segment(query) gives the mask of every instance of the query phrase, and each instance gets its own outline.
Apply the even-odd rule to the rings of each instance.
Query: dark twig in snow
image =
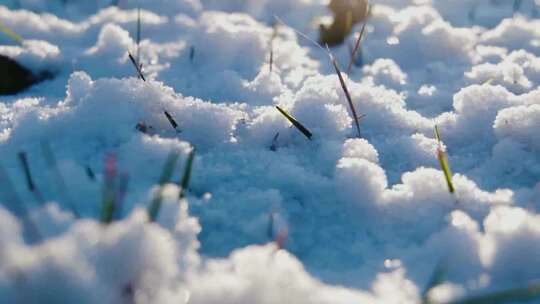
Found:
[[[137,72],[139,77],[144,81],[146,81],[146,80],[142,72],[141,68],[133,57],[129,51],[128,54],[129,58],[136,69]]]
[[[273,138],[272,143],[270,147],[270,150],[275,152],[276,150],[277,152],[277,147],[278,139],[280,134],[278,131]]]
[[[327,44],[327,50],[336,73],[338,77],[343,91],[345,95],[348,102],[349,107],[354,120],[358,135],[358,137],[361,137],[361,131],[360,127],[359,120],[360,117],[358,116],[350,94],[338,64],[337,61],[331,52]]]
[[[350,60],[347,69],[347,73],[350,73],[352,69],[352,67],[356,59],[357,54],[360,47],[360,45],[365,29],[367,22],[368,21],[364,21],[360,32],[350,56]]]
[[[274,23],[273,26],[273,32],[270,41],[270,46],[269,44],[270,50],[269,71],[271,74],[273,70],[274,58],[274,41],[277,36],[277,23]]]
[[[193,63],[195,56],[195,46],[191,46],[190,49],[189,58],[191,63]]]
[[[28,162],[27,155],[24,151],[22,151],[18,153],[18,157],[21,163],[25,177],[27,182],[27,186],[30,192],[32,192],[35,196],[38,203],[44,205],[45,201],[41,193],[37,188],[34,182],[30,169]]]
[[[181,131],[178,127],[178,125],[174,118],[173,118],[171,114],[166,111],[164,111],[164,113],[167,119],[173,128],[174,128],[177,133],[180,133]]]
[[[26,154],[26,153],[22,151],[18,153],[18,155],[19,159],[23,168],[23,171],[25,175],[27,183],[27,185],[30,191],[34,191],[35,190],[35,186],[30,172]]]
[[[137,10],[137,31],[136,36],[137,52],[137,56],[136,60],[137,66],[141,67],[142,69],[142,65],[140,61],[140,51],[141,31],[141,10],[140,5],[138,5]]]
[[[287,112],[278,106],[276,106],[276,109],[284,116],[303,134],[310,140],[312,139],[312,133],[297,120],[291,115]]]
[[[367,19],[370,14],[371,6],[368,2],[363,24],[357,40],[356,41],[355,45],[351,54],[350,60],[347,69],[347,73],[351,73],[350,72],[354,63],[356,59],[357,53],[360,47],[360,44],[364,34],[367,22]]]
[[[91,181],[96,181],[95,173],[93,171],[91,167],[87,165],[85,169],[86,173],[88,177]]]

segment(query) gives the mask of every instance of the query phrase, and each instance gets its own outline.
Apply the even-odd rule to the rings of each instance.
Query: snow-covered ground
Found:
[[[0,96],[0,255],[0,303],[420,303],[426,287],[436,269],[443,269],[444,283],[430,293],[437,303],[526,285],[540,278],[540,29],[540,6],[532,0],[374,0],[362,45],[362,65],[344,76],[356,109],[361,115],[362,139],[358,137],[346,99],[326,53],[296,33],[293,28],[317,40],[319,21],[332,15],[325,0],[121,0],[111,7],[111,0],[1,0],[0,22],[25,39],[21,46],[0,32],[0,51],[37,73],[48,70],[56,76],[14,96]],[[114,173],[128,181],[121,218],[107,226],[99,222],[105,184]],[[171,150],[180,155],[171,180],[180,181],[190,150],[196,150],[189,190],[185,198],[178,201],[180,188],[172,183],[160,187],[158,181]],[[450,194],[436,154],[435,124],[440,130],[454,176],[455,194]],[[139,79],[127,53],[135,54],[139,4],[141,25],[140,61],[147,81]],[[309,141],[276,110],[276,104],[285,109],[314,134]],[[344,45],[332,49],[344,70],[349,60],[349,46],[357,40],[353,33]],[[146,209],[160,192],[164,201],[156,223],[148,223]],[[38,194],[29,191],[18,152],[25,151]],[[174,131],[164,112],[174,117],[181,132]],[[283,20],[272,43],[276,15]],[[134,127],[143,122],[148,129],[145,134]],[[270,48],[273,44],[273,69],[270,73]],[[56,165],[46,155],[50,146]]]

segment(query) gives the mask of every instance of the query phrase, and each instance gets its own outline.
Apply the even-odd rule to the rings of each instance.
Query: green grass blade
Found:
[[[179,198],[184,198],[186,194],[186,192],[189,186],[189,182],[191,178],[191,172],[193,168],[193,161],[195,158],[195,149],[192,149],[189,153],[186,161],[186,165],[184,168],[184,173],[182,174],[182,178],[180,181],[180,191]]]
[[[127,174],[123,174],[119,176],[118,185],[115,197],[115,202],[113,216],[113,220],[120,220],[122,217],[125,197],[128,189],[129,177]]]
[[[8,36],[19,44],[22,44],[23,42],[23,38],[19,35],[17,34],[9,28],[2,23],[0,21],[0,31]]]
[[[310,140],[312,139],[313,134],[297,120],[291,115],[287,112],[278,106],[276,106],[277,110],[289,120],[296,128]]]
[[[176,163],[180,155],[176,152],[171,152],[168,157],[163,168],[159,181],[159,188],[150,205],[147,211],[149,219],[152,223],[155,221],[159,213],[161,206],[163,197],[162,196],[162,188],[166,183],[170,181],[173,174]]]
[[[446,153],[442,147],[442,143],[440,134],[437,124],[435,127],[435,133],[437,141],[438,141],[437,156],[441,168],[444,174],[448,189],[450,193],[454,193],[455,192],[455,188],[453,184],[452,177],[453,176]]]
[[[101,211],[101,222],[105,224],[109,224],[113,219],[113,217],[115,210],[116,175],[117,171],[116,166],[116,162],[115,157],[111,155],[106,158],[105,164],[105,175],[103,189],[103,195]]]
[[[441,168],[443,170],[448,189],[450,193],[454,193],[456,191],[455,190],[452,179],[452,172],[451,172],[447,156],[445,152],[441,150],[438,150],[438,157]]]
[[[195,155],[195,151],[196,150],[192,149],[189,154],[187,159],[184,171],[180,184],[181,189],[180,190],[179,197],[180,199],[185,197],[185,193],[188,189],[191,176],[193,163]]]
[[[438,143],[440,144],[441,142],[441,138],[438,126],[436,124],[435,126],[435,135]]]
[[[41,142],[41,146],[44,157],[47,163],[48,167],[52,172],[54,176],[54,181],[56,185],[57,190],[62,197],[66,204],[70,209],[76,218],[80,218],[80,215],[71,198],[68,194],[66,185],[63,177],[58,167],[56,159],[49,144],[46,142]]]
[[[489,78],[485,81],[482,83],[481,82],[482,87],[484,85],[490,85],[495,79],[492,77]]]

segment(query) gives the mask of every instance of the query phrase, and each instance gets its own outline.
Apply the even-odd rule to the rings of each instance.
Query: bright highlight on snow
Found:
[[[0,2],[0,218],[0,303],[193,303],[197,304],[354,303],[538,303],[540,297],[540,2],[532,0],[370,0],[248,0],[9,0]]]

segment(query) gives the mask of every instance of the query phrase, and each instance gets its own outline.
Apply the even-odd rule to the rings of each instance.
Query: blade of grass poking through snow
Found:
[[[117,190],[115,198],[115,205],[113,217],[113,220],[119,220],[122,218],[124,201],[128,186],[129,178],[127,174],[122,174],[119,179],[118,184]]]
[[[156,192],[152,201],[147,211],[150,222],[154,222],[158,215],[161,207],[163,196],[162,198],[162,193],[163,187],[166,183],[170,181],[173,174],[176,163],[180,155],[176,152],[171,152],[168,157],[163,168],[159,181],[159,187]]]
[[[437,156],[442,170],[443,170],[448,189],[450,193],[454,193],[456,191],[455,190],[452,179],[452,172],[451,172],[447,156],[444,148],[442,144],[440,133],[437,124],[435,127],[435,132],[436,138],[438,142],[437,152]]]
[[[65,203],[76,218],[81,217],[75,206],[73,202],[67,192],[67,188],[65,182],[57,165],[57,162],[51,149],[50,145],[46,142],[41,142],[41,147],[43,155],[46,161],[48,167],[52,172],[54,176],[53,180],[56,186],[58,193],[62,198],[65,202]]]
[[[30,192],[32,192],[35,196],[35,197],[39,204],[44,205],[45,201],[41,193],[37,188],[34,182],[30,169],[26,153],[22,151],[18,153],[18,157],[22,167],[27,182],[27,186]]]
[[[137,31],[136,36],[137,52],[136,56],[137,56],[136,60],[137,66],[141,67],[142,66],[140,63],[140,51],[141,31],[141,9],[139,4],[138,2],[137,13]]]
[[[107,155],[105,161],[105,175],[103,189],[103,195],[101,207],[101,222],[105,224],[109,224],[113,220],[113,216],[115,212],[116,184],[117,167],[116,163],[116,159],[114,155]]]
[[[285,26],[290,28],[297,34],[303,38],[307,40],[319,48],[324,52],[326,52],[325,48],[320,45],[319,43],[312,39],[310,37],[303,33],[290,26],[286,23],[280,18],[276,15],[274,15],[274,18],[280,23]]]
[[[30,172],[26,154],[26,153],[22,151],[18,153],[18,157],[20,161],[23,168],[23,171],[25,175],[27,183],[27,185],[30,191],[34,191],[35,189],[35,185],[33,181],[33,179]]]
[[[185,197],[185,194],[189,186],[189,184],[191,177],[193,163],[195,155],[195,149],[192,149],[188,155],[180,184],[181,190],[180,188],[179,198],[181,199]]]
[[[291,115],[287,112],[278,106],[276,106],[276,109],[292,123],[296,128],[310,140],[312,139],[312,133],[297,120]]]
[[[19,35],[17,34],[9,28],[2,23],[0,21],[0,31],[8,36],[19,44],[22,44],[23,42],[23,38]]]
[[[327,51],[336,73],[339,79],[340,83],[340,84],[348,102],[349,107],[354,120],[358,135],[358,137],[361,137],[361,131],[359,121],[359,117],[352,101],[352,99],[340,69],[337,61],[331,52],[327,44]]]
[[[166,111],[164,111],[164,113],[167,119],[171,125],[175,130],[178,133],[182,132],[181,131],[178,127],[178,125],[176,121],[172,116],[171,114]]]
[[[271,74],[273,70],[274,54],[274,41],[277,36],[277,23],[274,23],[273,26],[273,30],[269,45],[270,49],[269,71]]]
[[[85,168],[86,173],[89,179],[94,182],[96,181],[95,173],[93,171],[90,166],[87,165]]]
[[[9,176],[0,164],[0,185],[2,185],[0,188],[0,198],[7,210],[22,220],[23,226],[28,234],[30,241],[38,241],[42,240],[42,236],[37,227],[32,220],[30,216],[27,208],[22,201],[18,195],[12,182]]]
[[[357,53],[360,47],[360,44],[364,34],[367,22],[368,17],[370,14],[371,6],[369,2],[368,0],[367,7],[364,18],[364,22],[362,26],[361,30],[357,39],[355,45],[351,54],[350,60],[347,69],[347,73],[351,73],[350,72],[354,63],[356,59]]]
[[[277,146],[280,133],[278,131],[273,138],[272,143],[270,147],[270,150],[275,152],[276,150],[277,152]]]
[[[282,20],[278,16],[274,16],[277,21],[290,28],[294,31],[299,35],[312,43],[323,51],[327,53],[335,69],[337,74],[340,81],[341,86],[346,96],[356,127],[358,133],[358,137],[361,137],[361,134],[359,120],[360,117],[358,116],[345,82],[341,73],[341,71],[337,62],[330,50],[327,44],[326,49],[322,47],[319,43],[310,38],[305,34],[289,26]]]
[[[195,56],[195,46],[191,46],[190,49],[189,58],[191,63],[193,63]]]
[[[360,45],[365,29],[367,22],[368,21],[364,21],[361,30],[357,39],[354,47],[350,55],[350,59],[349,62],[347,69],[347,73],[350,73],[352,69],[352,67],[356,59],[357,54],[360,47]]]
[[[485,81],[480,84],[482,85],[489,85],[495,80],[493,79],[495,78],[491,77],[489,78]]]
[[[144,81],[146,81],[145,77],[144,76],[140,67],[134,58],[129,51],[128,54],[130,60],[134,66],[137,72],[139,77]]]
[[[477,296],[474,296],[466,298],[448,303],[449,304],[497,304],[510,303],[525,302],[532,303],[531,300],[540,298],[540,283],[536,282],[524,287],[505,290]]]

